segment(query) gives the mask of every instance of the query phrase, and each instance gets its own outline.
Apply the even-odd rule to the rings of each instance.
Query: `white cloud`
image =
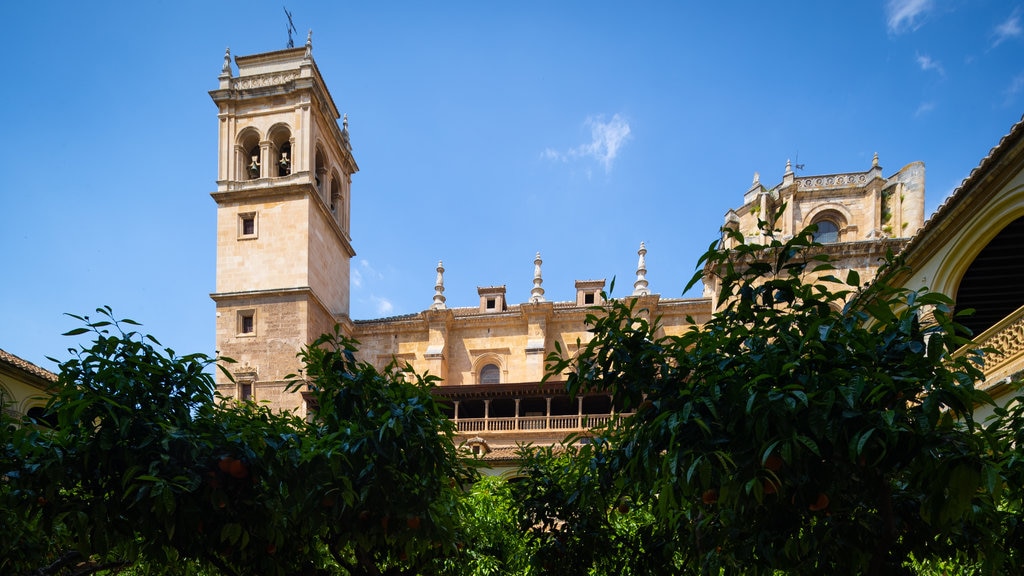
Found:
[[[1024,33],[1021,24],[1021,8],[1016,8],[1007,19],[996,27],[994,31],[994,36],[993,47],[997,46],[1003,42],[1009,39],[1021,37]]]
[[[927,55],[922,55],[918,54],[916,58],[918,64],[923,71],[935,70],[941,75],[945,74],[944,70],[941,64]]]
[[[566,162],[568,158],[563,154],[559,153],[558,151],[551,148],[547,148],[542,154],[542,157],[551,160]]]
[[[933,8],[933,0],[889,0],[886,5],[886,12],[887,26],[890,33],[898,34],[909,30],[913,31],[920,27],[922,16]]]
[[[608,122],[604,122],[602,117],[589,117],[585,123],[591,127],[592,140],[589,144],[585,144],[570,151],[571,154],[578,156],[590,156],[598,160],[604,165],[606,172],[610,171],[612,163],[615,159],[620,148],[629,137],[631,131],[628,122],[616,113]]]
[[[1024,91],[1024,73],[1019,73],[1011,79],[1010,84],[1004,92],[1006,105],[1011,105],[1014,101],[1017,95]]]
[[[357,268],[351,270],[351,284],[356,288],[361,288],[363,284],[363,279],[360,270]]]
[[[604,167],[606,172],[610,172],[612,166],[621,148],[630,137],[631,129],[628,122],[620,114],[615,114],[606,122],[603,116],[593,116],[586,119],[583,125],[591,127],[591,141],[572,148],[563,153],[551,148],[544,149],[542,157],[549,160],[566,162],[571,158],[591,158],[601,163]]]
[[[385,316],[390,315],[394,308],[393,303],[386,298],[375,296],[370,296],[372,302],[373,302],[378,315]]]
[[[353,271],[353,275],[359,274],[361,280],[364,277],[374,280],[380,280],[384,278],[383,274],[374,268],[367,259],[364,258],[359,260],[359,268]]]
[[[922,102],[915,111],[914,116],[919,117],[924,115],[934,110],[936,106],[934,102]]]

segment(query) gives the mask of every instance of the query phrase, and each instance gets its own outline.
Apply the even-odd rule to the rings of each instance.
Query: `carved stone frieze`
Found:
[[[277,85],[283,85],[296,79],[300,76],[297,71],[286,71],[277,73],[263,74],[232,79],[231,88],[237,90],[258,88]]]
[[[1014,359],[1020,352],[1024,351],[1024,315],[1018,314],[1017,318],[996,332],[989,335],[983,335],[976,343],[981,347],[990,347],[999,350],[1002,354],[995,354],[986,358],[985,375],[990,375],[1004,364]]]
[[[867,182],[867,178],[865,174],[841,174],[839,175],[819,176],[815,177],[801,178],[797,179],[798,186],[805,189],[818,188],[827,188],[839,186],[858,185],[862,185]]]

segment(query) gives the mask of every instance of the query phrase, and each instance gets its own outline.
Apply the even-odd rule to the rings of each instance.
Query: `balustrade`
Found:
[[[615,415],[610,414],[588,415],[589,414],[577,415],[540,416],[520,417],[460,418],[455,420],[458,433],[477,432],[562,431],[581,431],[608,424]]]

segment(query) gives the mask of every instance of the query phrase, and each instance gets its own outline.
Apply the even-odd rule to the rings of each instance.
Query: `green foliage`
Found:
[[[655,523],[645,496],[617,486],[607,459],[612,453],[610,446],[600,438],[590,439],[584,443],[571,436],[559,446],[521,446],[519,453],[522,477],[511,485],[512,494],[518,508],[519,528],[536,542],[531,559],[531,574],[574,575],[649,575],[678,573],[680,566],[666,535]]]
[[[31,425],[3,426],[0,495],[0,517],[5,525],[0,570],[6,574],[81,575],[128,569],[137,575],[220,574],[230,575],[353,574],[409,573],[453,550],[458,485],[473,478],[473,470],[462,464],[451,441],[451,423],[444,418],[429,392],[430,380],[390,368],[384,374],[351,360],[352,343],[337,334],[325,336],[303,352],[311,380],[300,382],[321,410],[312,422],[256,404],[216,398],[208,368],[213,360],[202,355],[178,356],[152,338],[126,329],[134,321],[115,321],[109,308],[103,308],[100,321],[75,316],[86,325],[68,335],[92,334],[94,341],[60,366],[59,390],[46,409],[58,419],[55,430]]]
[[[510,483],[500,477],[484,476],[462,495],[459,510],[459,537],[457,541],[458,553],[441,558],[434,570],[423,571],[448,576],[523,576],[529,573],[529,563],[536,547],[536,540],[526,531],[520,530],[518,519],[518,508]]]
[[[382,372],[354,359],[355,343],[336,331],[325,335],[299,353],[306,366],[308,380],[293,379],[291,389],[308,391],[317,415],[305,437],[313,444],[309,456],[317,462],[309,478],[311,494],[318,494],[323,516],[320,537],[336,562],[353,574],[416,573],[419,567],[435,561],[438,556],[455,550],[458,497],[460,488],[476,478],[475,469],[458,454],[453,442],[454,424],[445,417],[430,391],[437,377],[417,375],[409,367],[399,368],[393,363]]]
[[[979,354],[953,357],[951,353],[968,342],[950,315],[951,300],[937,293],[899,289],[887,281],[897,264],[890,260],[873,283],[864,287],[855,271],[842,280],[829,275],[831,267],[806,232],[782,242],[766,226],[767,245],[749,245],[733,231],[734,250],[710,249],[701,260],[705,272],[719,276],[721,305],[710,321],[679,336],[663,336],[659,325],[629,303],[612,302],[607,313],[588,318],[595,336],[575,358],[549,357],[551,373],[569,372],[567,387],[571,393],[600,392],[613,394],[616,404],[636,408],[636,414],[606,432],[613,449],[602,457],[621,487],[630,486],[653,501],[656,520],[672,534],[686,565],[701,574],[752,574],[775,570],[793,574],[904,574],[908,558],[981,558],[992,571],[1001,559],[993,525],[1003,463],[971,417],[973,407],[990,401],[973,383],[980,381]]]

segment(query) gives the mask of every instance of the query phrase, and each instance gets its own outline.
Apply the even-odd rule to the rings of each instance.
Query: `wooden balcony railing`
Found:
[[[562,415],[518,417],[460,418],[455,420],[458,432],[506,432],[510,433],[521,432],[550,431],[568,432],[575,431],[583,431],[596,427],[605,425],[618,415],[609,414]]]

